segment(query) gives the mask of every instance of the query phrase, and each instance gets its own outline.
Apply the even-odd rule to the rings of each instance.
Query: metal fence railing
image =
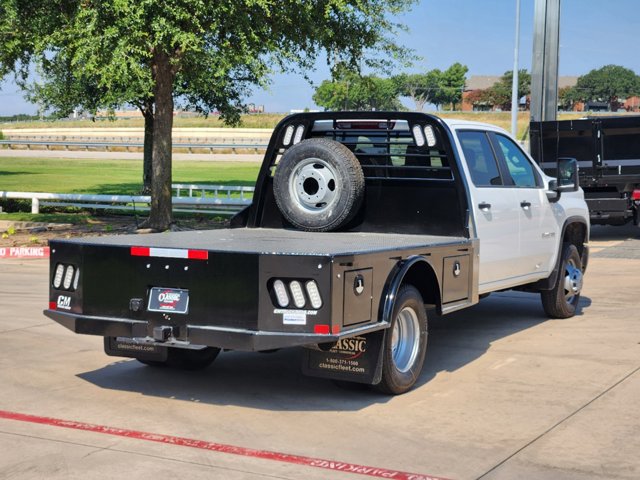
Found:
[[[20,146],[24,146],[28,149],[42,149],[49,150],[53,148],[60,148],[64,150],[70,150],[74,149],[78,150],[101,149],[108,151],[117,148],[129,150],[130,148],[140,149],[144,146],[143,142],[137,141],[84,141],[40,140],[18,139],[5,139],[0,141],[0,146],[5,146],[10,149]],[[173,149],[185,149],[192,153],[196,150],[205,150],[211,152],[223,150],[230,150],[233,154],[240,150],[252,150],[257,152],[266,150],[268,144],[264,143],[228,143],[173,142]]]
[[[194,184],[172,184],[172,188],[176,191],[176,197],[181,197],[185,192],[188,197],[194,197],[196,193],[202,198],[209,196],[220,198],[232,199],[234,195],[238,195],[241,201],[244,201],[247,197],[252,198],[255,187],[249,186],[224,186],[216,185]]]
[[[171,186],[177,192],[172,198],[174,212],[182,212],[218,214],[227,214],[237,212],[251,204],[254,187],[242,186],[218,186],[191,184],[175,184]],[[72,207],[90,209],[124,210],[133,212],[149,210],[151,197],[147,195],[115,195],[93,194],[69,194],[34,192],[18,192],[0,191],[0,199],[22,199],[31,201],[31,212],[35,214],[40,213],[40,207]],[[194,196],[193,192],[199,192],[199,196]],[[189,194],[185,196],[181,195],[185,191]]]

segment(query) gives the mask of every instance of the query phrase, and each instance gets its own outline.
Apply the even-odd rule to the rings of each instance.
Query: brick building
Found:
[[[468,78],[462,96],[461,110],[466,111],[495,111],[498,107],[489,103],[481,97],[480,93],[496,84],[501,78],[501,76],[483,75],[475,75]],[[578,76],[560,76],[558,82],[558,88],[561,89],[567,87],[571,87],[576,85]],[[528,110],[529,102],[529,98],[521,99],[520,109],[524,110]]]

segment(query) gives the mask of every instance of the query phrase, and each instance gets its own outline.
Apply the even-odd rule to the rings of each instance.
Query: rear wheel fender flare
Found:
[[[428,260],[422,256],[416,255],[411,256],[397,264],[388,277],[382,297],[379,318],[382,322],[391,322],[394,304],[401,286],[405,283],[410,283],[419,290],[426,304],[433,304],[439,308],[441,305],[441,298],[440,281],[434,268]]]

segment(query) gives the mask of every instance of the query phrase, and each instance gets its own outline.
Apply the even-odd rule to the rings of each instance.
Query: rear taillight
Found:
[[[297,308],[302,308],[305,306],[306,302],[300,282],[295,280],[289,283],[289,287],[292,294],[294,303]]]
[[[631,200],[640,200],[640,189],[635,189],[637,190],[633,190],[631,198],[633,199]]]
[[[73,291],[77,290],[79,283],[80,270],[73,265],[60,263],[56,265],[52,283],[53,288],[61,290]]]
[[[72,265],[68,265],[66,269],[63,281],[63,286],[65,290],[66,290],[70,289],[72,284],[75,271],[74,267]]]
[[[272,299],[275,305],[284,308],[294,308],[301,309],[309,305],[314,309],[318,310],[322,307],[323,303],[318,285],[315,280],[305,279],[296,280],[284,279],[273,279],[271,285]]]
[[[312,280],[305,283],[306,290],[310,300],[311,304],[314,309],[319,309],[322,305],[322,301],[318,287],[317,283]]]
[[[58,264],[56,268],[53,280],[53,287],[57,289],[61,286],[63,278],[65,267],[63,264]]]
[[[273,285],[276,296],[277,301],[279,306],[284,308],[289,305],[289,297],[286,288],[284,284],[281,280],[276,280]]]

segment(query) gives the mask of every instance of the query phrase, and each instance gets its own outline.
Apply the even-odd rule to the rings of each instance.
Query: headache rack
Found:
[[[437,118],[421,114],[384,113],[368,112],[342,112],[338,114],[334,113],[299,115],[285,119],[279,127],[281,134],[276,137],[276,145],[266,153],[271,153],[270,174],[274,175],[280,158],[286,149],[308,138],[327,138],[340,142],[353,152],[361,164],[365,178],[372,180],[429,180],[448,181],[453,180],[453,174],[450,164],[450,156],[448,139]]]
[[[336,140],[351,150],[361,165],[365,182],[363,203],[357,214],[341,231],[455,236],[469,238],[468,222],[469,200],[449,129],[441,119],[427,114],[411,112],[311,112],[292,115],[282,120],[273,132],[256,184],[256,190],[251,207],[232,219],[231,226],[241,226],[271,228],[292,228],[278,208],[273,191],[275,175],[280,160],[287,149],[307,139],[322,138]]]

